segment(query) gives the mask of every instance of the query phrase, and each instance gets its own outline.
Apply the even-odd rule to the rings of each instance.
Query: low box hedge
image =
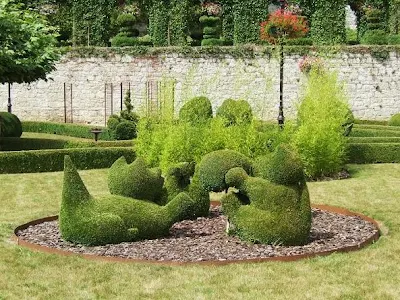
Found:
[[[353,128],[350,135],[352,137],[400,137],[400,130],[393,130],[389,129],[385,130],[381,129],[368,129],[360,128],[356,127],[358,128]],[[387,127],[389,126],[384,126]]]
[[[348,139],[349,143],[392,143],[400,143],[400,137],[349,137]]]
[[[348,162],[351,163],[363,164],[372,163],[400,163],[400,143],[350,143],[348,149]]]
[[[98,147],[133,147],[133,141],[99,141],[97,142],[89,140],[87,141],[76,141],[65,139],[30,138],[0,138],[0,151],[11,151],[34,150],[57,149],[79,148]]]
[[[62,171],[64,167],[64,156],[69,155],[73,160],[78,169],[86,169],[109,168],[119,157],[124,156],[128,162],[132,162],[136,156],[132,147],[121,147],[103,148],[97,147],[95,148],[83,148],[69,149],[47,150],[20,151],[16,152],[0,152],[0,174],[11,173],[28,173],[45,172]]]
[[[89,131],[93,128],[98,128],[103,131],[98,137],[99,140],[113,140],[107,128],[98,126],[77,124],[63,123],[44,122],[28,121],[22,121],[22,128],[23,132],[31,132],[46,133],[62,135],[84,138],[93,139],[94,135]]]

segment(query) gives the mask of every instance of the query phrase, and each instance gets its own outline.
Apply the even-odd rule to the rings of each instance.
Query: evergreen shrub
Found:
[[[0,137],[20,137],[22,134],[22,126],[21,122],[17,116],[13,114],[6,112],[0,112]]]
[[[193,124],[202,123],[212,118],[213,114],[210,100],[206,97],[195,97],[190,100],[184,104],[179,113],[179,120],[183,122],[187,122]]]
[[[223,102],[221,106],[217,109],[216,116],[224,119],[227,126],[234,125],[247,124],[251,123],[253,116],[251,107],[247,101],[243,100],[238,100],[228,99]]]
[[[392,116],[391,117],[388,123],[388,125],[393,126],[400,126],[400,113],[399,113],[397,114],[396,114]]]

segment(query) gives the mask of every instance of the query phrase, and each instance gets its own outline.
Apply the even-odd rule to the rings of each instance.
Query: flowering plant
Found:
[[[206,2],[202,3],[202,11],[208,15],[211,16],[221,16],[222,12],[222,8],[220,4],[212,2]]]
[[[323,72],[324,68],[324,63],[322,59],[318,57],[313,57],[309,56],[305,55],[307,56],[303,56],[301,60],[299,62],[299,68],[302,73],[308,74],[311,70],[311,69],[315,69],[316,71],[320,73]]]
[[[288,38],[290,39],[302,37],[306,35],[308,31],[308,25],[304,17],[296,15],[289,11],[277,10],[269,15],[269,18],[265,21],[261,23],[261,29],[260,38],[270,43],[275,44],[281,40],[281,39]]]

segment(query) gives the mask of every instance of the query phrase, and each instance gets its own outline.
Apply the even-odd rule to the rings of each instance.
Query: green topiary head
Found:
[[[228,186],[225,181],[225,176],[230,169],[237,167],[241,167],[250,175],[252,171],[252,167],[250,159],[238,152],[231,150],[218,150],[210,153],[204,156],[199,165],[198,173],[199,175],[199,179],[204,189],[208,191],[219,192],[226,190]]]
[[[203,123],[212,118],[213,114],[212,112],[212,108],[210,100],[206,97],[195,97],[184,104],[179,113],[179,120],[183,122],[187,122],[193,124]]]
[[[119,140],[129,140],[135,138],[136,138],[137,134],[136,124],[134,122],[128,121],[122,121],[115,127],[115,131],[114,134],[116,139]]]
[[[0,137],[20,137],[22,134],[22,125],[19,119],[16,115],[6,112],[0,112]]]
[[[267,172],[268,179],[272,182],[277,184],[288,185],[297,184],[305,181],[305,177],[302,162],[297,152],[293,150],[290,146],[284,144],[280,144],[277,148],[271,158]]]
[[[388,124],[391,126],[400,126],[400,113],[393,115],[390,119]]]
[[[127,164],[126,159],[122,157],[115,161],[109,170],[108,177],[108,182],[110,193],[113,194],[132,198],[140,200],[146,200],[157,203],[161,196],[164,180],[159,169],[149,169],[143,159],[137,158],[132,164]]]
[[[223,102],[221,106],[217,109],[216,116],[224,119],[226,126],[235,125],[246,124],[250,123],[253,117],[251,108],[248,102],[244,100],[238,100],[228,99]]]
[[[248,175],[244,169],[240,167],[236,167],[231,169],[226,173],[225,178],[226,185],[230,187],[234,187],[238,188],[242,186],[242,185],[248,177]]]

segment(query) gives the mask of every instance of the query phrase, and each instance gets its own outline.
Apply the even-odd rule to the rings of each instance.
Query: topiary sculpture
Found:
[[[145,200],[157,203],[160,199],[164,180],[161,176],[161,169],[155,169],[152,170],[147,167],[145,162],[142,158],[138,158],[130,164],[128,164],[125,158],[122,157],[117,160],[114,163],[110,168],[108,174],[108,185],[111,194],[133,198],[140,200]]]
[[[192,215],[196,204],[187,193],[180,193],[166,205],[162,206],[146,201],[115,195],[111,195],[95,198],[90,195],[71,160],[69,156],[65,156],[64,165],[64,179],[61,208],[59,218],[61,235],[65,240],[86,245],[101,245],[109,243],[117,243],[156,238],[167,235],[172,224]],[[143,180],[142,187],[147,191],[152,188],[153,181]]]
[[[393,126],[400,126],[400,113],[392,115],[388,123],[388,125]]]
[[[210,153],[204,156],[199,165],[198,172],[199,179],[203,188],[207,191],[220,192],[226,190],[228,187],[225,182],[225,174],[231,169],[235,167],[242,167],[247,173],[251,174],[252,170],[252,166],[251,161],[247,157],[240,153],[232,150],[219,150]]]
[[[267,172],[272,177],[272,181],[258,177],[251,177],[244,169],[239,167],[233,168],[226,173],[225,179],[227,186],[236,188],[237,192],[231,191],[221,199],[223,211],[229,218],[229,230],[244,240],[270,244],[299,245],[307,243],[311,225],[311,212],[309,195],[300,161],[297,156],[285,147],[279,147],[271,159],[270,170],[279,167],[275,173]]]
[[[212,119],[213,115],[212,108],[210,100],[206,97],[200,96],[202,97],[197,97],[193,98],[184,104],[179,113],[179,120],[183,122],[187,122],[194,125],[199,123],[203,123],[210,119]]]
[[[216,115],[218,117],[222,117],[225,121],[225,125],[228,126],[232,125],[249,124],[252,120],[253,116],[252,114],[252,110],[248,102],[244,100],[240,100],[226,99],[222,104],[217,110]]]

